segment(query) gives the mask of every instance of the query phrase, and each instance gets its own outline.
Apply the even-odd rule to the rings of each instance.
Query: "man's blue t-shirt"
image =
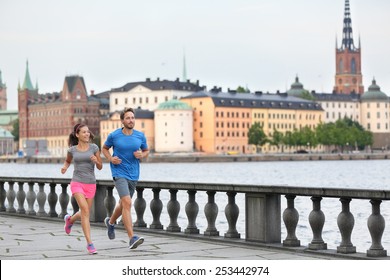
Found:
[[[109,134],[106,141],[104,145],[109,148],[113,147],[113,152],[112,156],[117,156],[123,161],[117,165],[110,163],[112,175],[114,177],[126,178],[126,179],[134,181],[138,181],[140,168],[139,160],[132,154],[139,149],[143,150],[147,150],[148,148],[146,139],[145,134],[141,132],[133,129],[133,133],[130,135],[125,135],[122,131],[122,127]]]

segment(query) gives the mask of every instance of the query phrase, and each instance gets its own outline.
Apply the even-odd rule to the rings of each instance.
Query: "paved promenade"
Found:
[[[0,214],[0,260],[96,260],[100,259],[107,260],[201,260],[315,260],[342,259],[365,259],[364,254],[354,254],[354,256],[335,254],[332,250],[328,250],[323,254],[314,253],[304,249],[284,249],[277,246],[272,247],[248,244],[248,242],[242,241],[228,242],[221,237],[215,238],[207,238],[202,235],[188,237],[182,234],[152,233],[148,230],[135,232],[145,238],[145,242],[135,250],[128,250],[128,238],[122,226],[117,227],[115,240],[109,240],[106,233],[106,229],[103,224],[92,224],[92,238],[99,254],[93,255],[87,255],[85,239],[83,235],[80,223],[75,224],[70,235],[66,235],[63,228],[63,222],[59,219],[24,218],[6,214]]]

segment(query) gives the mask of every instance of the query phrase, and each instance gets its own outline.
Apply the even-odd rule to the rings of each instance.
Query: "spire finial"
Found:
[[[342,49],[354,50],[356,49],[354,45],[352,31],[352,27],[350,13],[350,9],[349,0],[345,0],[344,20],[343,21],[343,30]]]
[[[182,80],[183,82],[187,82],[187,76],[186,61],[185,54],[185,50],[183,47],[183,67]]]

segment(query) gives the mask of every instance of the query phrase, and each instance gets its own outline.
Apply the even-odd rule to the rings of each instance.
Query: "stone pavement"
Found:
[[[214,238],[206,237],[202,235],[190,236],[179,233],[175,234],[162,231],[160,233],[145,229],[143,231],[136,229],[136,234],[145,237],[145,242],[135,250],[128,250],[128,239],[123,227],[117,225],[116,239],[108,240],[106,229],[103,223],[93,224],[91,229],[93,242],[98,251],[97,255],[88,255],[86,248],[86,242],[79,222],[75,224],[70,235],[66,235],[63,228],[63,220],[50,218],[22,217],[4,213],[0,213],[0,260],[7,260],[132,260],[245,260],[319,260],[342,259],[366,259],[363,254],[341,255],[326,249],[324,253],[313,252],[303,248],[290,249],[279,246],[264,246],[243,241],[228,242],[222,237]]]

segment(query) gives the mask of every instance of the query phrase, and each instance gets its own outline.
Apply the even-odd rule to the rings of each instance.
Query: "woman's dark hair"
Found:
[[[68,141],[68,145],[69,147],[74,146],[78,144],[78,139],[76,135],[77,134],[79,133],[81,128],[86,126],[88,125],[84,124],[79,123],[74,126],[73,131],[69,136]],[[90,133],[90,140],[91,142],[94,138],[94,135],[91,131]]]

